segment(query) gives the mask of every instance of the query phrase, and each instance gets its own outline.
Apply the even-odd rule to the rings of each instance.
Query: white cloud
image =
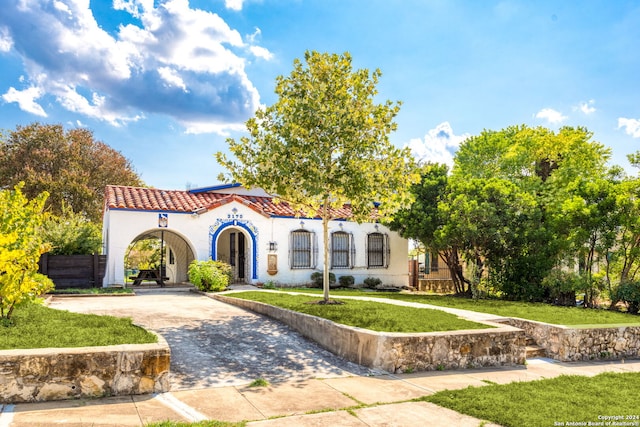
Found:
[[[246,36],[247,42],[252,44],[256,42],[259,37],[260,37],[262,33],[260,28],[256,27],[254,33]]]
[[[273,59],[274,55],[267,49],[263,47],[255,45],[261,36],[261,32],[260,28],[256,27],[254,33],[245,36],[246,43],[249,44],[249,50],[253,55],[257,57],[268,61]]]
[[[136,18],[140,18],[141,14],[140,8],[143,7],[144,3],[138,0],[113,0],[113,10],[121,10],[126,12],[130,14]],[[150,6],[146,6],[147,8]]]
[[[164,81],[170,86],[180,87],[185,92],[188,90],[183,80],[175,70],[168,67],[161,67],[157,70]]]
[[[443,122],[427,132],[423,139],[416,138],[409,141],[408,145],[416,159],[424,162],[443,163],[452,166],[454,154],[462,142],[466,139],[470,137],[470,134],[455,135],[449,122]]]
[[[234,128],[251,116],[259,104],[259,94],[245,73],[245,56],[253,55],[268,59],[273,56],[269,51],[253,43],[245,44],[239,32],[233,29],[216,13],[190,8],[188,0],[168,0],[161,2],[150,0],[113,0],[113,8],[131,14],[140,24],[121,25],[115,34],[108,33],[99,26],[87,1],[67,0],[29,0],[29,7],[5,8],[0,16],[0,50],[9,51],[15,41],[19,41],[27,78],[23,85],[33,87],[20,97],[15,89],[3,97],[6,102],[17,102],[20,108],[34,114],[47,114],[34,100],[46,94],[53,95],[59,104],[70,111],[117,125],[141,119],[148,113],[167,115],[191,129],[191,123],[217,123],[217,128]],[[25,95],[38,93],[37,97]]]
[[[270,60],[273,58],[273,54],[267,49],[259,46],[252,46],[251,45],[250,50],[255,56],[266,60]]]
[[[238,11],[242,10],[243,4],[243,0],[225,0],[225,7],[228,9],[235,10],[233,11]]]
[[[588,115],[593,114],[596,110],[595,106],[594,108],[595,101],[592,99],[586,102],[581,102],[577,107],[573,108],[580,111],[586,115]]]
[[[553,109],[549,108],[545,108],[536,113],[535,118],[546,120],[551,124],[557,124],[561,123],[569,117],[563,115],[559,112]]]
[[[0,27],[0,52],[8,52],[12,49],[13,45],[13,41],[9,33],[9,31],[7,27]]]
[[[640,138],[640,119],[618,118],[618,129],[625,128],[625,133],[632,136],[634,138]]]
[[[43,117],[47,117],[47,114],[41,106],[35,101],[43,95],[40,88],[33,86],[21,91],[17,90],[14,87],[10,87],[8,91],[2,96],[3,100],[10,103],[14,102],[17,103],[20,109],[35,115]]]
[[[70,8],[64,3],[62,1],[54,0],[53,4],[54,8],[69,15],[70,17],[72,14]]]
[[[222,124],[206,122],[196,123],[198,122],[183,122],[182,125],[185,126],[187,134],[194,134],[215,133],[220,135],[226,137],[230,136],[230,131],[240,132],[246,130],[245,124]]]

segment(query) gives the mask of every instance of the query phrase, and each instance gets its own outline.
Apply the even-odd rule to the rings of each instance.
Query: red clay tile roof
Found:
[[[190,213],[200,209],[211,210],[233,201],[244,204],[255,211],[265,216],[294,217],[298,216],[291,206],[284,202],[276,204],[271,197],[264,197],[244,195],[202,192],[194,193],[188,191],[174,190],[158,190],[160,189],[108,185],[105,190],[105,209],[180,212]],[[334,210],[332,216],[336,218],[345,219],[351,216],[351,210],[349,204],[342,207],[344,208]]]

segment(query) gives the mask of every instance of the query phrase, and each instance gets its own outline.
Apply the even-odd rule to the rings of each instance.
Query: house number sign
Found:
[[[227,214],[227,219],[243,219],[243,215],[242,214],[238,214],[238,210],[235,208],[233,208],[230,214]]]

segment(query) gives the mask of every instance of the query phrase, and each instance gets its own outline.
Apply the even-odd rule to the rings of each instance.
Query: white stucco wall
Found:
[[[246,281],[251,283],[272,281],[282,284],[308,284],[312,272],[323,270],[322,220],[291,218],[269,218],[236,201],[227,204],[197,216],[183,213],[168,213],[168,227],[163,230],[180,235],[190,246],[196,259],[205,260],[212,256],[212,247],[221,236],[228,236],[227,229],[234,229],[245,233],[247,257]],[[344,231],[353,234],[355,249],[353,268],[331,270],[336,276],[353,275],[358,284],[368,277],[379,277],[385,284],[404,285],[408,283],[407,261],[408,257],[408,241],[379,224],[359,224],[346,221],[331,221],[330,231]],[[158,212],[142,211],[110,210],[104,214],[103,237],[105,252],[108,256],[104,285],[124,284],[124,258],[128,245],[140,234],[158,229]],[[289,236],[291,232],[302,228],[316,233],[318,246],[318,257],[316,269],[289,269]],[[388,234],[390,251],[389,267],[369,269],[366,263],[366,235],[375,232]],[[267,271],[267,254],[275,254],[277,258],[277,274],[271,276]],[[274,242],[278,245],[275,251],[269,251],[269,242]]]

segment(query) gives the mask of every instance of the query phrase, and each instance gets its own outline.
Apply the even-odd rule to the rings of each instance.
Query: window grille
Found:
[[[351,234],[344,232],[334,232],[331,236],[331,264],[332,268],[347,268],[351,267],[351,238]]]
[[[367,268],[388,268],[389,252],[388,236],[386,234],[378,233],[372,233],[367,235]]]
[[[315,268],[316,250],[315,237],[315,233],[304,230],[297,230],[290,233],[290,265],[292,269]]]

